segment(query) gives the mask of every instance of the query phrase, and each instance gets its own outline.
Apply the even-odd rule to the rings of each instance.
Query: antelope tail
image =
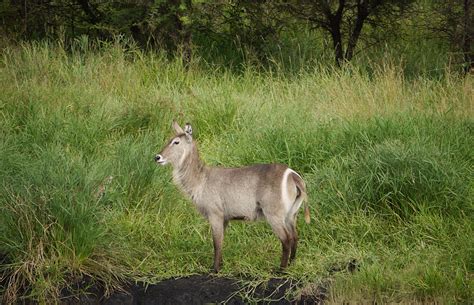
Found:
[[[298,190],[299,194],[297,198],[297,201],[304,201],[305,216],[305,221],[308,225],[309,224],[311,220],[308,202],[308,197],[306,191],[306,187],[305,183],[301,177],[297,174],[292,172],[292,176]]]
[[[305,222],[308,224],[310,224],[310,222],[311,221],[309,208],[308,202],[306,197],[304,202],[305,214]]]

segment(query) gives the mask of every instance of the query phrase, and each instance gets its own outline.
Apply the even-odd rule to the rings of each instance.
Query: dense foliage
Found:
[[[306,30],[322,35],[325,47],[331,50],[337,66],[351,60],[357,53],[366,53],[370,48],[383,46],[388,43],[400,43],[417,32],[417,39],[434,39],[451,48],[453,60],[465,71],[471,69],[474,61],[473,37],[474,33],[472,0],[447,0],[437,1],[413,0],[400,0],[394,1],[376,0],[262,1],[236,0],[200,1],[184,0],[105,1],[91,0],[53,0],[15,1],[3,0],[0,9],[0,18],[4,35],[14,39],[39,39],[46,38],[71,40],[85,34],[92,39],[109,40],[118,35],[132,37],[141,47],[164,50],[171,54],[178,52],[187,63],[194,52],[198,52],[202,56],[217,48],[217,53],[231,52],[225,63],[250,50],[261,62],[275,57],[271,49],[277,46],[295,48],[294,41],[285,44],[285,38],[298,36]],[[299,36],[298,44],[307,43]]]

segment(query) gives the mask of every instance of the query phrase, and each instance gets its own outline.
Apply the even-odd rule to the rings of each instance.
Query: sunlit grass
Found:
[[[334,72],[318,67],[289,77],[276,72],[256,72],[249,68],[238,75],[223,71],[212,71],[195,64],[187,71],[179,61],[122,47],[119,43],[95,48],[80,40],[69,53],[56,44],[31,44],[4,49],[0,66],[0,254],[5,255],[8,263],[1,266],[4,299],[28,295],[44,302],[58,296],[61,290],[86,275],[112,289],[126,278],[150,282],[173,276],[209,272],[212,262],[212,246],[209,226],[172,184],[170,170],[155,166],[153,156],[171,134],[170,124],[173,119],[193,124],[202,157],[212,165],[237,166],[262,162],[282,162],[299,171],[307,181],[313,222],[309,226],[299,221],[300,245],[296,263],[289,268],[286,275],[308,285],[331,278],[331,301],[388,302],[411,301],[468,302],[473,299],[473,154],[473,81],[448,75],[438,80],[423,78],[406,80],[399,66],[388,64],[374,67],[370,76],[356,67]],[[233,222],[225,235],[223,275],[260,281],[272,277],[279,260],[280,244],[266,223],[245,223]],[[359,262],[360,270],[353,274],[347,272],[329,273],[330,269],[353,259]],[[103,196],[97,196],[97,191],[109,176],[113,177]]]

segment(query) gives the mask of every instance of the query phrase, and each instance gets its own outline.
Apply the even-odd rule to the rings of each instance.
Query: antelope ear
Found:
[[[186,140],[187,138],[188,142],[191,142],[192,140],[192,128],[190,124],[188,123],[187,122],[184,128],[184,129],[186,136]]]
[[[184,130],[187,135],[192,135],[192,125],[191,127],[190,123],[186,123]]]
[[[178,136],[178,134],[183,134],[184,132],[182,128],[180,127],[176,121],[173,121],[172,126]]]

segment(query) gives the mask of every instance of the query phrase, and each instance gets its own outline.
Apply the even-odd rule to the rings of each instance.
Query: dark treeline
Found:
[[[217,48],[218,52],[225,52],[232,48],[238,54],[248,49],[260,60],[267,60],[269,48],[282,44],[282,36],[293,37],[304,29],[316,33],[326,42],[325,47],[331,51],[334,64],[340,66],[371,46],[384,44],[388,40],[398,39],[402,40],[411,33],[423,32],[426,37],[444,42],[456,56],[457,63],[465,71],[472,69],[474,60],[473,49],[473,15],[472,0],[347,0],[279,1],[219,0],[215,1],[197,0],[139,0],[135,1],[63,0],[3,0],[0,5],[1,34],[12,40],[59,39],[70,41],[82,35],[106,41],[120,35],[132,38],[140,48],[162,50],[172,55],[179,53],[186,62],[190,60],[197,47],[205,51],[210,46]]]

